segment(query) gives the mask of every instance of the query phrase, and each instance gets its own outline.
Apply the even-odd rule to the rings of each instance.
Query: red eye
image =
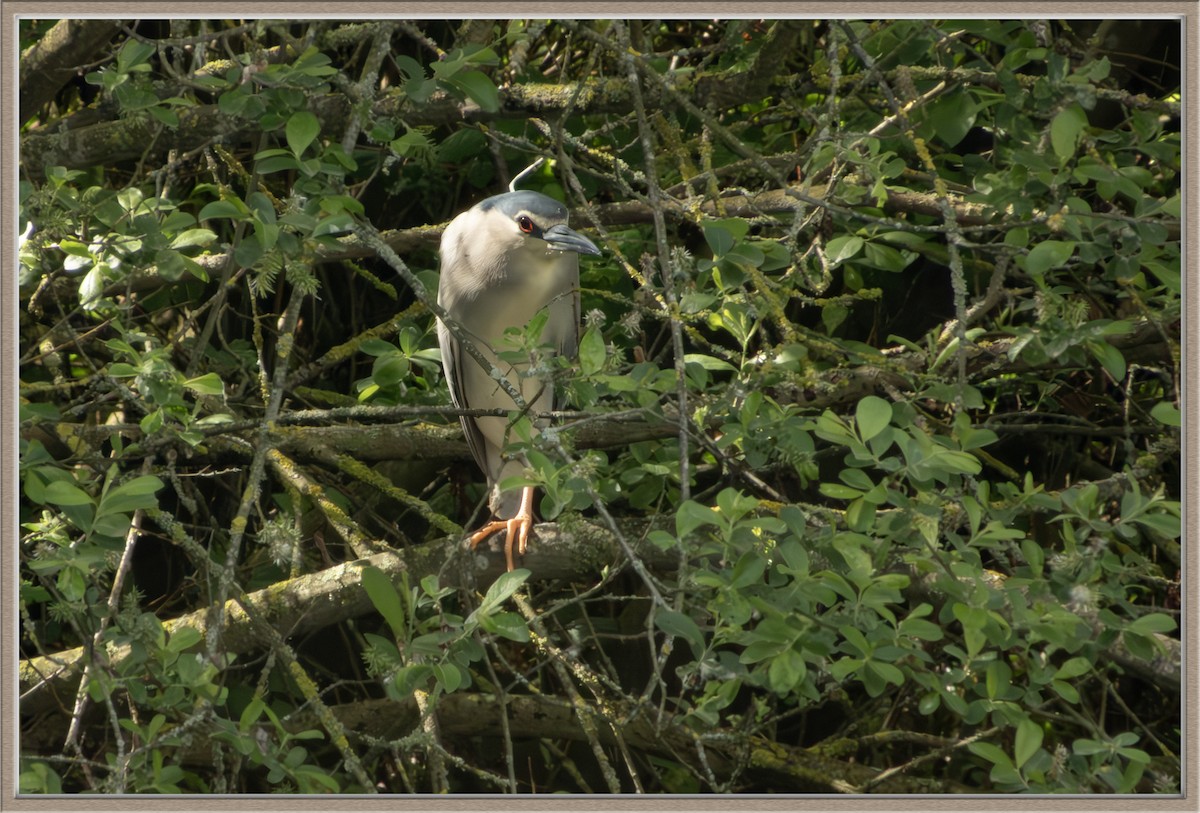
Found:
[[[534,225],[530,217],[521,214],[516,221],[518,226],[523,233],[530,234],[534,232]]]

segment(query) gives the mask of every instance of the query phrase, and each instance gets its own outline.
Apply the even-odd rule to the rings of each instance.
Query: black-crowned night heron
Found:
[[[590,240],[567,227],[568,211],[562,204],[538,192],[515,191],[488,198],[456,217],[442,234],[438,303],[462,329],[463,335],[520,394],[530,416],[553,409],[555,401],[553,384],[530,371],[531,363],[502,360],[508,328],[524,329],[544,307],[549,313],[539,343],[560,354],[573,355],[577,350],[580,309],[578,255],[601,253]],[[513,570],[513,542],[523,556],[533,522],[533,487],[502,491],[499,484],[507,478],[521,475],[528,464],[522,457],[505,456],[511,422],[505,417],[460,417],[472,456],[487,477],[490,507],[494,518],[469,537],[472,549],[494,533],[504,530],[507,567]],[[453,402],[459,409],[518,409],[518,405],[496,377],[472,356],[447,326],[439,320],[438,335],[444,370]]]

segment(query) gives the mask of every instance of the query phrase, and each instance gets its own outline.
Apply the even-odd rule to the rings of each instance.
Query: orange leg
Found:
[[[523,557],[527,549],[529,532],[533,525],[532,507],[534,487],[528,486],[523,488],[519,510],[512,519],[491,521],[472,534],[468,539],[472,550],[493,534],[501,530],[506,531],[505,549],[507,568],[510,572],[514,570],[513,548],[514,538],[517,543],[517,553]]]

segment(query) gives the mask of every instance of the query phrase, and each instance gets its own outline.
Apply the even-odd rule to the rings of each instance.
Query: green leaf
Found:
[[[91,532],[100,536],[114,538],[123,538],[127,533],[131,525],[131,519],[129,514],[116,512],[110,510],[103,514],[98,513],[91,527]]]
[[[858,628],[851,625],[848,624],[840,626],[838,630],[845,639],[846,644],[850,646],[854,651],[856,655],[860,655],[865,659],[871,656],[873,649],[872,644]]]
[[[1050,685],[1053,690],[1061,697],[1069,703],[1076,704],[1079,702],[1080,698],[1077,690],[1070,684],[1060,680],[1053,680]]]
[[[122,208],[130,212],[134,212],[140,206],[143,201],[145,196],[141,189],[134,187],[125,187],[117,195],[117,201]]]
[[[820,483],[819,490],[822,495],[835,499],[852,500],[862,496],[862,492],[857,489],[835,483]]]
[[[314,114],[308,111],[300,111],[293,114],[288,120],[285,131],[286,140],[291,151],[297,158],[301,157],[305,150],[310,145],[320,132],[320,122]]]
[[[217,373],[211,372],[201,376],[186,380],[184,383],[184,387],[200,394],[205,395],[224,395],[224,382]]]
[[[1126,758],[1132,762],[1142,764],[1147,764],[1151,761],[1149,755],[1143,750],[1134,748],[1122,747],[1117,749],[1117,753]],[[1132,791],[1123,791],[1127,793]]]
[[[320,237],[328,235],[335,235],[348,233],[354,229],[356,222],[350,213],[344,212],[320,220],[313,229],[312,233],[314,237]]]
[[[500,109],[500,100],[497,88],[488,76],[478,71],[466,71],[457,74],[449,81],[477,104],[484,112],[495,113]]]
[[[1045,553],[1041,546],[1032,538],[1027,537],[1021,540],[1020,547],[1023,556],[1036,576],[1040,576],[1043,573]]]
[[[1180,517],[1167,513],[1146,513],[1135,517],[1134,522],[1172,539],[1180,537],[1182,532]]]
[[[69,601],[79,601],[83,596],[86,589],[86,583],[82,572],[77,567],[66,567],[59,571],[56,581],[56,589]]]
[[[826,259],[831,269],[856,255],[862,250],[864,243],[863,238],[853,235],[843,235],[832,239],[827,242],[825,248]]]
[[[294,769],[294,773],[300,781],[299,788],[299,793],[309,793],[315,791],[310,783],[314,783],[330,793],[338,794],[342,788],[336,777],[328,775],[321,767],[309,765],[301,765]],[[293,739],[298,738],[293,734]]]
[[[756,553],[746,553],[739,560],[735,566],[731,575],[730,588],[735,590],[742,589],[761,582],[767,563],[766,559]]]
[[[952,613],[957,620],[963,625],[964,629],[981,629],[987,624],[987,612],[985,608],[981,607],[974,607],[960,602],[956,602],[951,606]]]
[[[522,568],[518,568],[512,571],[503,574],[489,587],[477,612],[485,614],[505,601],[525,583],[530,575],[530,570]]]
[[[251,725],[255,723],[266,708],[266,704],[260,696],[255,695],[243,710],[239,718],[238,729],[240,732],[245,733],[249,731]]]
[[[411,362],[402,354],[391,347],[391,352],[378,357],[372,365],[371,379],[380,387],[391,387],[408,377],[411,369]]]
[[[1076,245],[1073,241],[1066,241],[1046,240],[1035,246],[1024,259],[1025,268],[1031,274],[1039,277],[1044,275],[1050,269],[1062,267],[1074,253]]]
[[[1177,626],[1175,620],[1168,615],[1161,613],[1151,613],[1135,619],[1127,628],[1128,631],[1143,635],[1149,635],[1159,633],[1165,634],[1174,631]]]
[[[833,661],[829,666],[829,673],[836,681],[841,682],[845,681],[849,676],[863,666],[863,660],[859,658],[846,657]]]
[[[897,273],[904,270],[918,255],[913,252],[901,251],[890,246],[868,241],[864,246],[864,253],[863,262],[870,267],[893,273]]]
[[[242,266],[254,266],[260,259],[264,253],[265,249],[261,241],[254,235],[250,235],[241,241],[236,247],[234,251],[234,258],[235,262]]]
[[[689,500],[680,504],[676,514],[676,532],[679,538],[684,538],[693,532],[696,528],[706,524],[717,525],[721,524],[720,516],[710,507]]]
[[[405,621],[405,614],[401,597],[392,582],[378,567],[367,566],[362,569],[362,580],[363,586],[372,603],[383,617],[399,641],[408,639]]]
[[[1182,423],[1180,410],[1173,404],[1163,400],[1150,409],[1150,414],[1152,418],[1168,426],[1181,427]]]
[[[390,342],[375,338],[364,341],[359,347],[359,350],[369,355],[378,357],[393,352],[398,351],[396,345]]]
[[[947,471],[969,474],[978,474],[982,469],[982,465],[978,458],[968,453],[945,449],[939,447],[928,457],[928,463]],[[1013,539],[1017,536],[1018,532],[1013,531]]]
[[[108,375],[117,378],[138,376],[139,372],[137,368],[125,362],[116,362],[109,365],[107,372]]]
[[[270,157],[256,162],[255,169],[259,174],[268,174],[280,171],[294,170],[299,168],[299,163],[295,157],[288,155],[279,155]]]
[[[704,648],[704,637],[702,631],[691,617],[681,612],[669,610],[660,610],[655,613],[655,626],[666,634],[682,638],[689,643],[695,656],[699,657]]]
[[[1068,660],[1055,672],[1054,679],[1061,680],[1066,680],[1086,674],[1091,670],[1092,664],[1089,659],[1082,657],[1076,657]]]
[[[823,439],[834,443],[845,444],[856,440],[845,421],[835,413],[827,409],[818,417],[814,428],[817,435]]]
[[[200,228],[195,228],[184,231],[175,237],[170,244],[169,248],[176,249],[185,248],[195,246],[205,246],[214,241],[217,236],[214,232],[208,229]]]
[[[790,643],[783,643],[772,641],[756,640],[746,646],[739,656],[739,661],[744,664],[749,664],[776,657],[783,651],[790,646]]]
[[[90,261],[92,257],[88,244],[69,239],[64,239],[59,242],[58,247],[65,253],[72,256],[86,259]]]
[[[174,632],[170,634],[166,649],[171,652],[181,653],[194,646],[202,640],[202,635],[196,628],[183,626],[178,628]]]
[[[487,632],[499,635],[510,640],[524,643],[530,641],[530,636],[528,628],[522,617],[513,612],[502,612],[480,618],[481,625]]]
[[[901,632],[921,640],[932,641],[941,640],[944,636],[941,626],[924,619],[910,617],[900,622],[899,628]]]
[[[1072,104],[1058,113],[1052,121],[1050,129],[1051,144],[1055,153],[1059,158],[1064,163],[1074,155],[1084,129],[1088,123],[1086,114],[1078,104]]]
[[[158,99],[156,95],[143,87],[135,86],[131,84],[125,84],[114,88],[114,96],[122,109],[128,112],[137,112],[151,108],[158,104]]]
[[[206,204],[200,211],[196,219],[200,220],[226,218],[235,219],[244,219],[248,214],[248,210],[240,201],[236,204],[228,200],[218,200]]]
[[[335,215],[346,213],[360,215],[365,214],[365,208],[361,202],[348,195],[338,195],[330,194],[322,197],[319,201],[320,209],[324,212]]]
[[[978,108],[971,94],[967,92],[950,93],[935,101],[926,112],[929,123],[933,126],[936,136],[949,147],[953,148],[962,140],[974,125]]]
[[[165,416],[162,408],[152,411],[140,420],[139,425],[142,432],[148,436],[153,435],[160,431],[165,423]]]
[[[597,373],[603,368],[606,356],[606,346],[601,331],[595,327],[588,327],[579,343],[578,357],[582,374],[588,377]]]
[[[867,473],[860,469],[845,469],[840,472],[838,476],[844,483],[862,492],[869,491],[877,486]]]
[[[388,695],[396,700],[410,698],[414,690],[425,688],[428,680],[433,674],[433,668],[428,664],[422,663],[408,665],[397,670],[393,674],[393,678]]]
[[[179,115],[172,110],[157,104],[147,108],[147,112],[154,117],[167,126],[173,129],[179,127]]]
[[[893,664],[878,660],[872,659],[865,662],[865,668],[881,677],[887,682],[897,686],[904,686],[904,674],[902,670]]]
[[[455,664],[451,663],[445,664],[433,664],[432,669],[435,679],[445,693],[452,693],[463,686],[464,683],[463,676]]]
[[[720,258],[732,249],[737,242],[747,235],[749,227],[748,221],[738,218],[728,218],[728,219],[709,221],[704,223],[702,227],[705,238],[715,258]]]
[[[821,313],[822,323],[827,333],[832,334],[845,320],[849,313],[849,309],[835,301],[825,304],[822,308]]]
[[[1104,743],[1088,738],[1080,738],[1073,741],[1072,748],[1073,753],[1082,756],[1087,756],[1108,753],[1110,750],[1110,746]]]
[[[476,129],[460,129],[441,141],[437,147],[438,159],[448,163],[458,163],[466,160],[486,149],[486,138]]]
[[[785,695],[794,690],[797,685],[804,680],[807,670],[807,666],[802,655],[794,649],[787,649],[771,660],[768,670],[768,683],[772,691],[780,695]]]
[[[84,505],[90,505],[94,503],[93,498],[77,486],[65,481],[52,481],[45,486],[43,498],[45,502],[61,506]]]
[[[433,149],[433,145],[427,136],[422,132],[410,129],[403,135],[390,141],[389,148],[398,155],[406,157],[423,158],[427,157]]]
[[[1095,357],[1114,380],[1119,383],[1124,381],[1126,370],[1126,363],[1123,355],[1117,348],[1105,342],[1094,341],[1086,343],[1094,358]]]
[[[847,526],[853,531],[864,533],[870,531],[874,524],[876,517],[876,504],[869,502],[864,498],[855,499],[847,506],[846,515]]]
[[[986,673],[986,688],[988,699],[993,700],[1002,699],[1011,685],[1012,669],[1002,661],[993,661],[988,666]]]
[[[1012,763],[1007,754],[999,747],[991,743],[983,741],[978,741],[968,744],[968,749],[973,753],[994,764],[994,765],[1011,767]]]
[[[110,490],[103,496],[98,510],[100,514],[110,514],[154,507],[157,503],[154,494],[165,486],[163,481],[154,475],[142,475],[118,486]]]
[[[709,355],[693,353],[689,353],[684,356],[685,364],[696,364],[708,371],[723,372],[737,372],[737,368],[728,362],[718,358]]]
[[[1024,718],[1018,723],[1015,737],[1014,756],[1015,767],[1019,770],[1026,762],[1036,754],[1042,743],[1044,734],[1043,729],[1030,719]]]
[[[659,549],[663,551],[670,550],[678,546],[678,541],[676,537],[665,531],[659,530],[653,530],[648,535],[647,539]]]
[[[879,434],[888,424],[892,418],[893,410],[891,403],[873,395],[868,395],[860,400],[856,409],[856,423],[861,439],[866,441]]]
[[[128,38],[118,53],[116,68],[118,73],[128,73],[143,65],[157,49],[154,44]]]
[[[779,617],[767,617],[760,622],[752,632],[755,637],[781,644],[785,647],[791,646],[797,639],[799,632],[794,625]]]

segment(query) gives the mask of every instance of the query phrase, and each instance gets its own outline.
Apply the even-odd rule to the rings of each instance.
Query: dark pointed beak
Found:
[[[564,225],[559,224],[546,229],[542,236],[552,249],[560,251],[572,251],[580,254],[601,255],[600,251],[594,243],[584,236]]]

